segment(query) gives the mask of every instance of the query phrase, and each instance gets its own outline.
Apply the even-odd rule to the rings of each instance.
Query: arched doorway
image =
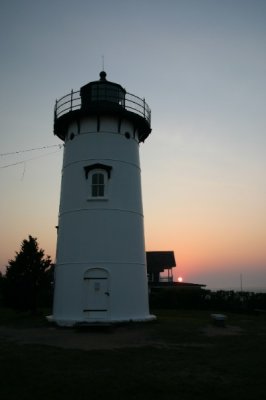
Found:
[[[93,268],[87,270],[84,275],[84,307],[83,311],[86,320],[104,320],[108,318],[109,306],[109,272],[102,268]]]

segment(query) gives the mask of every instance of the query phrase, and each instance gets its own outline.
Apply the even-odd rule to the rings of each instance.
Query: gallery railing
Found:
[[[113,88],[105,88],[104,91],[100,90],[92,93],[91,104],[104,101],[107,102],[115,103],[126,110],[137,114],[145,119],[150,125],[151,121],[151,111],[148,105],[145,100],[138,97],[130,93],[114,91]],[[73,91],[73,89],[70,93],[62,97],[56,101],[54,112],[54,116],[55,120],[67,113],[73,111],[80,109],[82,104],[81,100],[80,91]]]

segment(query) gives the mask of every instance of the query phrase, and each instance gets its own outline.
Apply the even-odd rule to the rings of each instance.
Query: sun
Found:
[[[180,282],[183,282],[183,278],[181,277],[182,276],[178,277],[177,281],[178,279],[178,282],[182,283]]]

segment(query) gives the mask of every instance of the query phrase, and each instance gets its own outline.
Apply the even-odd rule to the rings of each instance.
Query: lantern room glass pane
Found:
[[[123,106],[124,106],[125,102],[125,94],[122,89],[114,85],[110,84],[97,84],[97,83],[91,86],[91,100],[94,101],[106,101],[119,104]]]

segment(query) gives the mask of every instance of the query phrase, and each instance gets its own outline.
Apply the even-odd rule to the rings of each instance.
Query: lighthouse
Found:
[[[52,320],[60,326],[73,326],[77,324],[106,323],[133,321],[147,321],[154,318],[149,312],[147,274],[144,237],[143,213],[141,189],[141,176],[139,156],[139,144],[145,141],[151,131],[151,111],[146,101],[126,91],[121,85],[108,81],[106,72],[102,71],[99,80],[91,82],[83,86],[77,91],[73,91],[56,101],[54,116],[54,132],[64,143],[64,147],[56,256],[54,300]]]

